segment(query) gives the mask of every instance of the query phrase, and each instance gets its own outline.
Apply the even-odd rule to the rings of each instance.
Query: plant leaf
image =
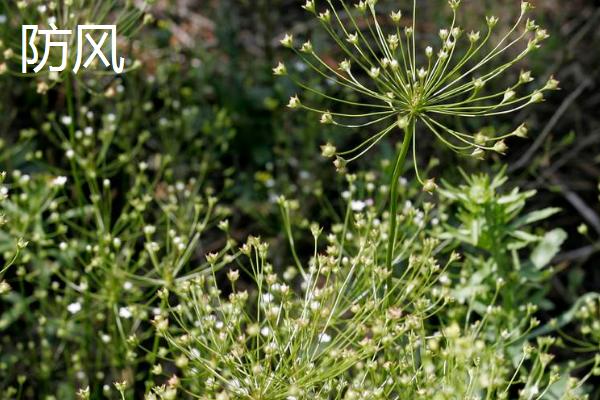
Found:
[[[517,219],[513,224],[514,227],[517,228],[542,220],[546,219],[555,214],[563,210],[559,208],[554,207],[548,208],[536,211],[529,213],[522,217]]]
[[[567,233],[563,230],[559,228],[546,233],[531,255],[530,259],[536,268],[540,269],[548,265],[554,257],[560,250],[561,246],[567,237]]]

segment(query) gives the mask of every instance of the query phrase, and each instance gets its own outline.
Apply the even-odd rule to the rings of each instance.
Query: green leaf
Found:
[[[511,232],[510,235],[517,239],[518,239],[527,243],[537,242],[540,238],[540,237],[521,230],[516,230],[518,231]]]
[[[536,268],[540,269],[548,265],[554,257],[560,250],[561,246],[568,236],[565,231],[561,229],[556,229],[546,233],[531,255],[530,259]]]
[[[529,213],[522,217],[516,220],[513,224],[514,227],[517,228],[542,220],[546,219],[562,210],[559,208],[547,208]]]

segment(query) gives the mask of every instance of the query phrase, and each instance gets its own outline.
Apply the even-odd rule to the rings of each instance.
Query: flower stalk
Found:
[[[387,248],[386,257],[386,268],[391,269],[393,263],[394,249],[396,241],[397,225],[398,193],[398,185],[405,163],[407,155],[414,137],[416,125],[414,118],[412,118],[407,123],[403,123],[404,136],[401,148],[399,150],[393,172],[390,187],[390,197],[389,216],[390,220],[389,227]]]

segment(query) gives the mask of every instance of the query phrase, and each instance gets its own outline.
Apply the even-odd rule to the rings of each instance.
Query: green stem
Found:
[[[402,146],[398,154],[394,168],[390,189],[390,209],[389,207],[390,219],[387,251],[386,258],[386,268],[391,271],[393,255],[396,237],[398,200],[398,182],[404,166],[407,154],[411,144],[415,131],[415,121],[412,117],[407,127],[404,130],[404,136]]]

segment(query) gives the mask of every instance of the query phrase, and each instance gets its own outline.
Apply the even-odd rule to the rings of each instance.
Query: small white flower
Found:
[[[267,304],[271,303],[274,299],[274,296],[270,293],[266,293],[262,295],[262,302],[266,304]]]
[[[268,327],[263,327],[260,332],[262,336],[269,336],[271,332],[270,328]]]
[[[355,200],[351,202],[351,209],[356,212],[360,212],[364,210],[364,209],[367,205],[364,201],[356,200]]]
[[[62,116],[60,120],[62,124],[67,125],[67,126],[71,125],[73,121],[71,117],[64,115],[66,116]]]
[[[79,302],[75,302],[70,304],[67,306],[67,309],[69,313],[74,314],[78,313],[82,308],[81,304]]]
[[[55,177],[51,182],[51,186],[57,187],[61,187],[65,185],[67,181],[67,177],[63,176],[57,176],[59,177]]]
[[[128,319],[132,317],[132,313],[129,307],[120,307],[119,311],[119,315],[121,318]]]
[[[331,340],[331,336],[326,333],[320,333],[318,339],[320,344],[321,343],[329,343]]]
[[[5,24],[7,22],[7,18],[6,15],[2,14],[0,14],[0,24]]]

